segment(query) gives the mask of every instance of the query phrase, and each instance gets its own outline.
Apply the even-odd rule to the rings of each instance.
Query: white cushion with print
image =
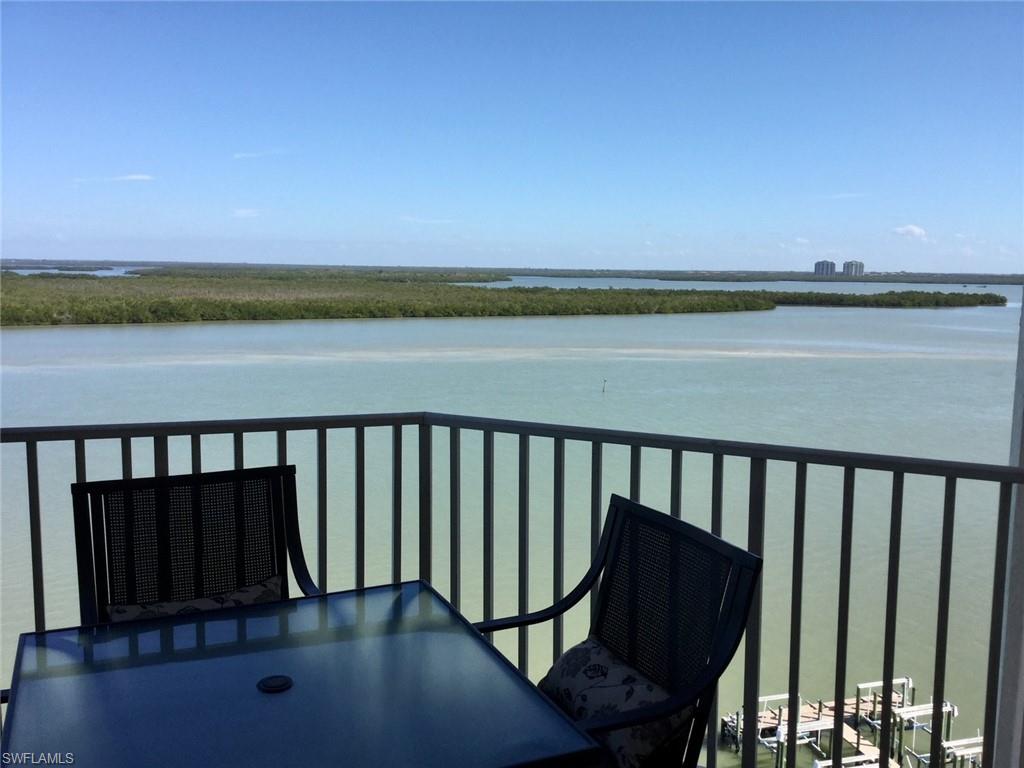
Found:
[[[169,601],[107,606],[111,621],[115,622],[209,611],[223,608],[273,602],[281,600],[281,575],[275,575],[261,582],[218,595],[182,601]]]
[[[575,721],[624,712],[660,702],[670,697],[670,693],[622,661],[592,636],[563,653],[537,686]],[[604,735],[603,740],[621,768],[639,768],[645,758],[659,747],[690,718],[692,709],[688,708],[676,714],[658,721],[611,731]]]

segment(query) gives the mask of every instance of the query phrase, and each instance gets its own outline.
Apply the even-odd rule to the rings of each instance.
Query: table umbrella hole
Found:
[[[265,693],[281,693],[291,688],[293,684],[293,680],[289,676],[283,675],[270,675],[259,680],[257,684],[258,689]]]

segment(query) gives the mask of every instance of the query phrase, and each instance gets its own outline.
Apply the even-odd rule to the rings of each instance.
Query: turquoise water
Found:
[[[991,286],[1009,297],[1011,306],[944,310],[893,310],[783,307],[769,312],[679,316],[429,319],[10,329],[0,331],[0,417],[4,426],[284,416],[425,410],[783,444],[1000,463],[1007,462],[1020,287]],[[964,482],[959,492],[947,695],[963,709],[955,732],[970,736],[980,724],[989,604],[995,493]],[[913,675],[926,702],[931,676],[942,483],[912,479],[907,484],[897,673]],[[801,694],[829,698],[832,687],[841,473],[811,469]],[[857,485],[849,683],[880,679],[882,610],[887,539],[888,479],[862,472]],[[32,628],[23,452],[5,445],[1,454],[0,678],[8,679],[18,632]],[[762,694],[785,692],[788,643],[792,468],[769,466]],[[73,475],[70,445],[39,448],[48,625],[77,623],[76,586],[68,488]],[[341,432],[330,439],[329,587],[352,587],[352,436]],[[388,581],[390,572],[390,433],[368,433],[368,584]],[[516,442],[499,437],[497,491],[497,610],[516,611]],[[541,607],[550,596],[550,443],[534,439],[531,454],[531,607]],[[464,613],[480,617],[480,439],[471,433],[463,436],[463,529]],[[589,556],[589,446],[567,446],[567,583],[582,574]],[[435,430],[435,565],[438,586],[447,589],[447,435]],[[705,526],[708,520],[710,462],[695,455],[684,464],[684,515]],[[313,553],[313,435],[293,436],[289,455],[299,466],[305,542]],[[726,537],[745,542],[746,466],[729,460],[726,466]],[[668,456],[645,454],[642,501],[664,509],[668,502]],[[89,449],[89,478],[117,476],[119,447],[111,441]],[[608,448],[604,492],[626,492],[627,452]],[[550,635],[542,628],[531,634],[530,673],[539,678],[550,662]],[[206,468],[228,467],[231,461],[230,439],[210,438],[203,443]],[[252,435],[246,442],[247,463],[273,462],[273,437]],[[406,510],[416,510],[414,435],[407,434]],[[416,575],[415,516],[410,511],[404,574]],[[171,440],[172,470],[188,471],[188,441]],[[567,640],[585,635],[585,611],[576,611],[566,625]],[[134,442],[138,474],[151,469],[150,445]],[[738,705],[737,675],[723,684],[723,705]],[[500,638],[502,649],[514,654],[515,637]]]

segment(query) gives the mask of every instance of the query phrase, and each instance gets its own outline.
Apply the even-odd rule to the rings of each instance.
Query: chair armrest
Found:
[[[598,556],[582,579],[571,592],[547,608],[517,616],[486,620],[474,624],[475,628],[482,633],[487,633],[544,622],[564,613],[578,603],[589,591],[596,582],[604,563],[604,554],[607,548],[606,543],[599,552]]]
[[[596,582],[604,563],[598,559],[584,575],[583,581],[572,589],[567,595],[553,605],[539,610],[531,611],[518,616],[507,616],[503,618],[489,618],[484,622],[479,622],[473,625],[479,631],[485,633],[511,629],[549,621],[556,616],[561,614],[582,600]]]
[[[303,574],[295,573],[296,582],[304,596],[315,596],[325,594],[316,585],[312,580],[308,572]]]
[[[315,584],[309,572],[304,555],[299,530],[297,510],[298,506],[295,487],[294,466],[283,482],[284,506],[283,510],[287,557],[297,584],[304,595],[311,596],[323,594],[322,590]]]
[[[487,633],[544,622],[564,613],[575,604],[575,601],[569,603],[566,597],[547,608],[522,615],[482,621],[474,624],[475,628],[482,633]]]
[[[301,545],[296,535],[288,538],[287,547],[289,551],[289,559],[296,582],[304,596],[313,596],[323,594],[322,590],[313,581],[305,561]]]

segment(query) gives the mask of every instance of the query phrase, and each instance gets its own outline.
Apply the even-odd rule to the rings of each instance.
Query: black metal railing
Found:
[[[133,476],[133,439],[152,439],[154,474],[169,474],[169,437],[189,437],[192,472],[204,469],[202,438],[209,435],[231,435],[234,467],[245,467],[246,435],[275,433],[277,463],[288,463],[289,436],[305,431],[315,434],[316,579],[321,589],[328,589],[328,435],[343,430],[354,433],[354,527],[342,535],[354,538],[354,586],[365,586],[367,568],[367,478],[370,472],[391,473],[391,579],[403,578],[404,482],[405,430],[416,430],[418,576],[431,581],[434,572],[435,430],[448,432],[448,598],[459,609],[464,593],[463,493],[465,434],[480,435],[480,480],[482,620],[495,618],[496,434],[515,439],[517,602],[520,613],[529,611],[531,496],[531,448],[542,441],[551,441],[551,596],[554,601],[565,594],[567,445],[582,444],[589,453],[589,537],[592,554],[598,543],[606,497],[603,466],[606,446],[628,447],[628,495],[641,500],[644,459],[653,451],[668,452],[668,514],[682,515],[684,466],[689,453],[710,456],[710,531],[722,535],[726,459],[747,461],[746,547],[764,555],[769,461],[794,467],[788,678],[788,712],[798,712],[809,467],[840,467],[843,475],[838,576],[834,722],[830,756],[834,765],[841,765],[849,634],[856,476],[865,471],[886,473],[891,481],[884,618],[881,713],[878,741],[881,756],[893,752],[892,699],[905,482],[908,475],[944,478],[939,565],[933,689],[933,724],[942,721],[950,613],[951,574],[958,481],[977,481],[998,487],[984,730],[985,741],[992,745],[1011,501],[1013,492],[1024,483],[1024,470],[1003,466],[868,454],[421,412],[411,413],[2,429],[2,443],[24,445],[27,510],[3,509],[4,516],[27,514],[35,630],[47,627],[38,448],[41,443],[63,442],[74,445],[74,481],[86,481],[88,445],[98,440],[120,440],[120,475]],[[762,620],[760,589],[752,607],[743,656],[742,766],[752,768],[756,761]],[[390,431],[390,466],[367,468],[366,430]],[[518,628],[518,664],[523,671],[528,667],[530,631]],[[560,617],[552,628],[552,657],[562,654],[564,628]],[[942,754],[942,728],[932,727],[929,754]],[[786,743],[797,744],[798,717],[788,717]],[[709,719],[709,746],[717,744],[717,704]],[[796,766],[796,749],[785,750],[785,768]],[[709,747],[706,763],[714,768],[717,750]],[[387,511],[374,502],[375,515]],[[5,469],[4,482],[16,480]],[[70,525],[70,496],[66,513]]]

